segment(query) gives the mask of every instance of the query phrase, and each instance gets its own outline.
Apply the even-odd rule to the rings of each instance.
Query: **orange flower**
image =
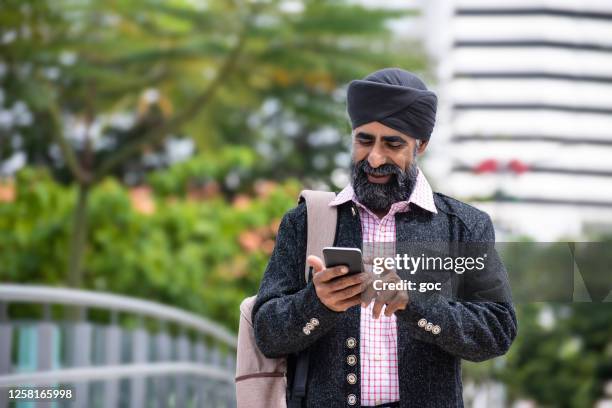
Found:
[[[201,186],[188,186],[187,196],[188,200],[196,201],[200,201],[212,198],[219,195],[220,189],[218,183],[215,181],[211,181]]]
[[[152,215],[155,211],[155,203],[152,196],[151,192],[151,188],[147,186],[141,186],[130,189],[130,198],[132,206],[137,212],[147,215]]]
[[[239,237],[239,242],[243,249],[248,252],[253,252],[259,248],[262,242],[262,238],[259,234],[254,231],[243,231]]]
[[[275,182],[268,180],[258,180],[255,184],[254,188],[257,195],[264,198],[266,197],[270,194],[276,189],[278,184]]]
[[[239,194],[234,198],[233,203],[233,207],[239,210],[243,210],[248,209],[249,205],[250,207],[251,200],[249,197],[243,194]]]
[[[11,202],[15,201],[16,197],[16,192],[14,184],[12,181],[11,181],[4,183],[0,183],[0,202]]]

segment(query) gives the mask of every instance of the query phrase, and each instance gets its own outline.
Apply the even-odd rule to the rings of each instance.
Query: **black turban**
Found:
[[[385,68],[369,75],[362,80],[354,80],[349,84],[347,96],[348,113],[350,117],[353,129],[370,122],[377,121],[387,126],[417,139],[429,140],[434,127],[437,104],[437,97],[433,92],[429,91],[420,78],[410,72],[397,68]]]

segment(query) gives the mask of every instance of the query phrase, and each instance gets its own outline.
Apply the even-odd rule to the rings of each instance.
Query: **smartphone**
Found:
[[[363,272],[362,252],[359,248],[337,247],[326,247],[322,249],[325,264],[327,268],[342,265],[346,265],[349,269],[348,275]]]

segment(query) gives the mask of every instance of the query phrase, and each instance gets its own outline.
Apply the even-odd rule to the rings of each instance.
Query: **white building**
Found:
[[[585,238],[599,232],[612,232],[612,2],[593,0],[515,0],[511,2],[495,0],[430,0],[421,2],[423,16],[418,23],[428,53],[434,63],[440,102],[437,126],[425,168],[438,190],[474,203],[493,216],[500,237],[525,233],[540,241]]]

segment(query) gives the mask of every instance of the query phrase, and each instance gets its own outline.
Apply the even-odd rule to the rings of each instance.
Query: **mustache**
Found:
[[[397,166],[387,163],[375,168],[370,165],[368,161],[364,159],[356,164],[356,170],[361,173],[365,173],[367,175],[379,176],[394,175],[399,176],[403,174],[403,170]]]

